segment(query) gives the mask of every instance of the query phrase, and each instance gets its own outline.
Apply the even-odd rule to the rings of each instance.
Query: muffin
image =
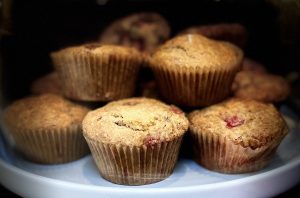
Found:
[[[267,71],[266,67],[262,64],[249,58],[244,58],[242,66],[242,70],[245,71],[250,71],[260,73],[266,73]]]
[[[226,173],[242,173],[256,171],[261,169],[269,163],[277,148],[285,136],[289,132],[286,123],[281,115],[272,104],[267,104],[252,100],[238,99],[230,99],[223,102],[206,108],[202,110],[198,110],[194,111],[187,116],[190,122],[190,134],[191,134],[195,160],[201,165],[208,169],[219,172]]]
[[[236,23],[222,23],[220,24],[216,24],[197,26],[193,26],[186,29],[180,32],[180,34],[200,34],[206,37],[218,40],[221,40],[230,42],[242,48],[245,46],[247,40],[248,34],[246,29],[243,25]]]
[[[158,46],[168,39],[170,35],[170,27],[167,21],[160,15],[156,13],[148,12],[143,12],[139,13],[135,13],[122,18],[115,21],[105,28],[100,37],[99,42],[107,44],[114,44],[123,45],[135,48],[143,52],[147,52],[149,53],[153,52],[156,48]]]
[[[89,146],[94,160],[103,178],[114,183],[126,185],[140,185],[154,183],[162,180],[166,178],[172,173],[176,163],[183,136],[188,128],[188,121],[183,112],[175,106],[165,104],[155,99],[139,98],[130,98],[109,103],[105,106],[90,112],[86,116],[83,121],[83,126],[84,136]]]
[[[89,153],[88,147],[82,134],[82,121],[84,117],[89,110],[88,109],[74,104],[57,95],[49,94],[43,94],[43,95],[28,97],[16,101],[6,108],[3,116],[4,126],[14,139],[16,150],[23,154],[28,160],[39,163],[48,164],[63,163],[72,161],[80,158]]]
[[[232,85],[232,90],[235,97],[247,99],[252,99],[263,102],[270,103],[279,103],[287,99],[290,93],[290,87],[287,81],[283,77],[276,75],[268,73],[259,73],[251,71],[240,71],[236,76],[234,81]]]
[[[86,44],[79,46],[66,48],[51,54],[54,66],[60,78],[62,85],[63,94],[70,99],[86,101],[109,101],[118,99],[131,97],[134,93],[135,89],[135,84],[140,66],[142,64],[143,60],[140,53],[135,49],[122,46],[91,44]]]
[[[218,41],[212,40],[197,34],[188,34],[173,38],[160,47],[153,55],[151,61],[151,67],[157,80],[158,87],[163,98],[169,102],[179,105],[190,107],[203,106],[207,106],[223,100],[230,93],[233,80],[237,72],[241,69],[241,65],[243,58],[243,52],[237,47],[227,42]]]
[[[50,93],[60,95],[62,95],[61,84],[58,76],[56,72],[51,72],[33,81],[31,85],[31,93],[36,94],[43,94]]]

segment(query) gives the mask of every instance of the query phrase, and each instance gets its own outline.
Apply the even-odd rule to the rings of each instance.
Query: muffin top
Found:
[[[242,71],[237,74],[233,83],[232,88],[233,93],[236,97],[248,99],[252,99],[264,102],[279,102],[285,100],[289,96],[290,92],[290,88],[288,83],[283,77],[267,73],[260,73],[252,71]]]
[[[61,95],[62,94],[62,90],[60,80],[57,73],[56,72],[52,72],[50,73],[45,75],[33,81],[31,85],[31,92],[34,94],[40,94],[49,93]]]
[[[241,47],[245,46],[245,44],[247,40],[248,34],[246,29],[243,25],[236,23],[221,23],[219,24],[212,24],[206,25],[194,26],[187,28],[179,33],[182,34],[189,34],[187,33],[194,34],[200,34],[206,37],[218,40],[222,40],[230,42],[236,45]]]
[[[4,115],[4,121],[7,127],[14,129],[30,130],[49,129],[60,129],[72,126],[73,125],[81,125],[82,120],[86,114],[89,110],[86,108],[75,104],[68,101],[62,97],[57,95],[51,94],[45,94],[38,96],[33,96],[21,99],[16,101],[6,108]]]
[[[178,36],[168,41],[163,45],[153,54],[152,59],[152,65],[153,67],[161,65],[168,68],[178,69],[178,67],[194,68],[209,69],[222,69],[224,70],[232,68],[239,67],[243,57],[243,52],[237,47],[227,42],[212,40],[198,34],[188,34],[184,35]]]
[[[84,137],[105,143],[126,145],[129,146],[139,146],[144,145],[149,146],[164,141],[170,141],[183,135],[188,130],[188,121],[183,112],[173,105],[167,105],[155,99],[139,98],[130,98],[109,103],[103,107],[90,112],[86,116],[83,121]]]
[[[190,123],[190,127],[193,131],[197,131],[199,133],[211,133],[229,139],[236,144],[254,149],[267,145],[269,145],[284,137],[288,131],[286,124],[280,113],[272,104],[267,104],[252,100],[238,99],[230,99],[223,102],[206,108],[202,110],[197,110],[192,112],[188,116]]]
[[[155,48],[169,38],[170,34],[170,27],[167,21],[160,15],[156,13],[150,12],[142,12],[140,13],[135,13],[122,18],[118,19],[108,26],[102,33],[100,37],[100,42],[110,44],[116,44],[133,47],[143,52],[154,52]]]
[[[52,53],[51,54],[52,57],[60,56],[64,56],[66,59],[68,56],[73,57],[74,55],[81,56],[100,56],[117,55],[125,57],[132,57],[137,59],[141,59],[141,55],[136,49],[128,47],[123,46],[111,45],[105,45],[98,43],[88,43],[83,45],[68,47]]]

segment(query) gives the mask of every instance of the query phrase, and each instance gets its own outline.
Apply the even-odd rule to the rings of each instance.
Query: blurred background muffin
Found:
[[[167,21],[164,17],[157,13],[151,12],[141,12],[139,13],[134,13],[119,19],[113,22],[107,27],[103,31],[100,36],[99,42],[106,44],[114,44],[123,45],[131,47],[134,47],[142,52],[152,53],[155,49],[169,38],[171,32],[170,27]]]
[[[247,99],[252,99],[268,103],[277,103],[282,102],[286,100],[290,94],[290,87],[288,82],[281,76],[268,73],[261,73],[253,71],[240,71],[236,76],[232,85],[232,90],[235,97]]]
[[[261,73],[267,72],[267,71],[266,67],[262,64],[254,60],[247,57],[246,57],[243,59],[242,70],[247,71],[251,71]]]
[[[52,93],[53,94],[62,95],[62,91],[60,79],[59,78],[57,72],[52,72],[40,77],[32,82],[31,87],[31,93],[36,94]]]

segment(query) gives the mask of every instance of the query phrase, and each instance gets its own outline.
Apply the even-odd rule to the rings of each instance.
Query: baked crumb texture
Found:
[[[102,45],[98,43],[91,43],[79,46],[66,48],[51,54],[53,63],[61,81],[64,95],[69,98],[76,100],[91,101],[109,101],[129,97],[134,94],[135,84],[139,69],[143,61],[142,55],[135,49],[127,47],[110,45]]]
[[[81,123],[83,118],[89,110],[89,109],[74,104],[64,99],[60,96],[49,94],[42,94],[44,95],[30,97],[18,100],[9,106],[4,113],[4,125],[7,130],[12,136],[15,143],[16,149],[28,159],[35,162],[49,164],[63,163],[79,159],[90,152],[82,134],[82,125]]]
[[[158,182],[166,178],[172,173],[178,158],[179,151],[184,133],[188,130],[188,121],[183,112],[175,106],[167,105],[154,99],[138,98],[130,98],[112,102],[105,106],[87,114],[83,121],[84,136],[88,143],[93,156],[101,175],[107,180],[117,184],[134,185],[140,185]]]
[[[226,101],[201,110],[194,111],[188,115],[190,123],[190,133],[192,137],[195,160],[201,165],[211,170],[226,173],[241,173],[259,170],[266,166],[270,161],[277,148],[282,140],[288,132],[287,126],[281,115],[272,104],[266,104],[252,100],[238,99],[230,99]]]
[[[223,100],[230,92],[232,82],[236,73],[240,70],[243,57],[243,54],[241,50],[232,44],[225,42],[212,40],[197,34],[188,34],[186,35],[178,36],[168,41],[157,50],[152,57],[151,63],[151,67],[153,70],[162,96],[167,101],[178,105],[194,107],[199,106],[207,106]]]

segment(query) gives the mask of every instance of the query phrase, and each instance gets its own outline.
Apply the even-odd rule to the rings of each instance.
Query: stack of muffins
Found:
[[[247,36],[245,29],[241,25],[226,24],[203,26],[199,32],[189,33],[193,28],[187,29],[170,40],[170,27],[163,17],[155,13],[138,13],[113,22],[102,34],[99,42],[85,44],[70,47],[51,53],[55,73],[33,82],[32,92],[39,95],[21,99],[11,104],[4,112],[4,123],[6,128],[14,138],[16,148],[26,159],[40,163],[64,163],[79,159],[90,151],[102,177],[114,183],[128,185],[143,185],[163,180],[172,174],[177,161],[184,134],[190,134],[195,161],[210,170],[226,173],[241,173],[259,170],[266,166],[270,161],[280,143],[288,132],[287,126],[281,114],[273,104],[285,100],[289,93],[289,88],[284,79],[267,73],[262,66],[252,61],[244,61],[243,50],[235,45],[244,46]],[[154,99],[143,97],[136,97],[136,86],[140,68],[144,71],[145,67],[150,68],[156,78],[150,82],[152,91],[158,91]],[[105,104],[94,109],[90,109],[79,104],[80,102],[105,102]],[[258,98],[256,89],[263,90],[264,94]],[[232,43],[223,40],[227,38]]]

